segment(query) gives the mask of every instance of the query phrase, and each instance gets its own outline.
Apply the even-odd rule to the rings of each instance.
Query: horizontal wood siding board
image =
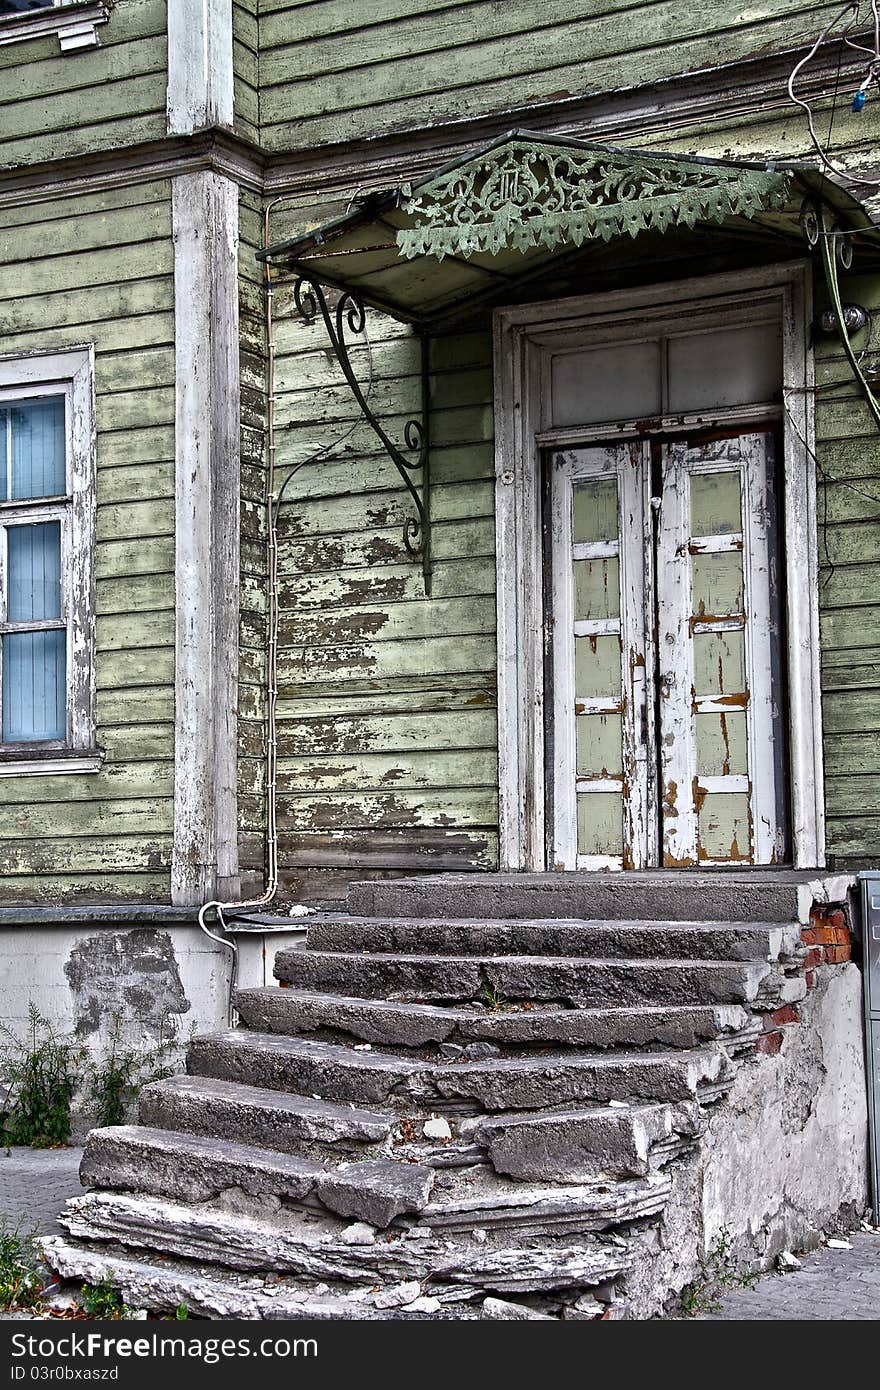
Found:
[[[168,900],[168,871],[135,873],[101,873],[87,870],[82,872],[48,873],[3,876],[4,906],[23,904],[70,905],[80,903],[123,904],[131,902],[150,903],[162,903]]]
[[[459,115],[464,91],[470,114],[541,104],[549,98],[607,91],[634,83],[627,74],[636,63],[640,83],[701,70],[814,38],[822,17],[816,9],[798,3],[791,13],[780,17],[778,4],[751,24],[740,23],[729,4],[702,11],[676,1],[652,5],[641,12],[651,22],[641,29],[634,45],[632,21],[624,14],[536,31],[527,43],[521,35],[480,43],[478,33],[473,44],[357,69],[296,80],[295,71],[285,78],[279,65],[277,85],[268,85],[272,71],[269,52],[261,51],[261,115],[264,143],[270,148],[307,147],[441,122]],[[298,113],[294,127],[289,120],[289,111]]]

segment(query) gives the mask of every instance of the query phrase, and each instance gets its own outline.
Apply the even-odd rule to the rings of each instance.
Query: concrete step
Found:
[[[119,1290],[128,1306],[171,1315],[182,1303],[194,1316],[215,1320],[408,1320],[467,1319],[480,1317],[481,1302],[462,1305],[458,1298],[445,1304],[433,1296],[424,1296],[419,1289],[416,1297],[390,1307],[383,1306],[382,1292],[361,1284],[353,1287],[339,1282],[332,1291],[324,1280],[300,1280],[292,1276],[248,1273],[151,1253],[110,1247],[106,1239],[97,1245],[52,1235],[41,1242],[46,1262],[64,1279],[98,1285],[106,1283]]]
[[[417,1114],[466,1102],[489,1111],[512,1109],[538,1110],[581,1100],[620,1100],[630,1097],[664,1100],[686,1100],[726,1082],[731,1074],[731,1063],[721,1048],[709,1047],[679,1052],[545,1053],[477,1061],[436,1063],[287,1036],[238,1029],[195,1038],[189,1049],[190,1082],[199,1093],[196,1078],[208,1077],[234,1084],[245,1078],[260,1088],[261,1104],[270,1106],[269,1097],[274,1090],[339,1102],[359,1100],[392,1106],[401,1114]],[[294,1105],[294,1096],[287,1095],[285,1104]],[[185,1128],[190,1126],[170,1124],[161,1127]]]
[[[146,1085],[140,1093],[138,1113],[143,1126],[247,1144],[321,1160],[329,1154],[370,1156],[371,1151],[380,1151],[387,1141],[392,1127],[392,1118],[369,1110],[330,1103],[326,1100],[289,1094],[252,1085],[240,1085],[225,1079],[199,1076],[178,1076]]]
[[[703,1128],[696,1106],[615,1105],[530,1114],[511,1114],[460,1121],[458,1131],[483,1146],[496,1173],[523,1180],[586,1182],[601,1178],[616,1180],[644,1176],[684,1149]]]
[[[190,1206],[128,1193],[94,1192],[72,1199],[58,1219],[76,1242],[114,1242],[125,1249],[145,1250],[211,1267],[221,1266],[239,1271],[275,1271],[298,1278],[369,1287],[401,1281],[418,1283],[427,1292],[465,1286],[477,1293],[530,1291],[604,1284],[629,1266],[632,1258],[628,1241],[566,1232],[561,1217],[567,1203],[571,1221],[578,1221],[573,1209],[580,1205],[582,1227],[599,1230],[618,1221],[617,1212],[627,1213],[623,1220],[658,1211],[668,1195],[668,1183],[655,1178],[605,1191],[600,1188],[542,1190],[536,1202],[536,1192],[511,1183],[510,1221],[503,1221],[504,1208],[486,1184],[468,1207],[465,1192],[448,1192],[436,1208],[437,1223],[450,1228],[466,1227],[465,1239],[436,1238],[428,1224],[417,1225],[394,1241],[359,1234],[356,1244],[346,1240],[346,1230],[338,1218],[288,1210],[283,1221],[259,1219],[244,1212],[206,1205]],[[536,1214],[544,1215],[555,1229],[546,1231],[541,1241],[519,1240],[515,1229],[502,1245],[469,1239],[478,1212],[484,1211],[500,1225],[530,1225],[520,1220],[530,1204],[517,1198],[528,1191]]]
[[[666,1205],[672,1188],[668,1176],[655,1172],[646,1177],[602,1183],[595,1181],[576,1186],[555,1183],[551,1185],[514,1182],[495,1173],[490,1167],[452,1171],[437,1183],[431,1202],[422,1210],[417,1224],[435,1231],[454,1228],[493,1230],[514,1228],[544,1233],[601,1232],[629,1222],[659,1215]]]
[[[90,1132],[80,1170],[83,1186],[139,1192],[186,1202],[206,1202],[234,1189],[252,1198],[268,1199],[268,1205],[318,1202],[333,1213],[383,1228],[402,1214],[418,1213],[428,1201],[435,1177],[432,1168],[384,1157],[341,1164],[321,1164],[286,1153],[225,1141],[137,1126],[117,1126]]]
[[[122,1125],[92,1130],[87,1139],[80,1168],[80,1179],[84,1187],[121,1189],[188,1202],[210,1201],[234,1186],[251,1196],[303,1201],[314,1192],[318,1179],[326,1170],[322,1164],[290,1153],[239,1143],[233,1140],[143,1126]]]
[[[778,924],[723,923],[605,922],[529,920],[503,922],[444,919],[367,918],[333,914],[309,918],[307,944],[310,950],[328,952],[420,953],[430,955],[522,955],[621,958],[667,958],[694,960],[777,960],[784,947],[795,951],[799,946],[799,933],[796,923],[788,929]]]
[[[420,1001],[496,1001],[500,1000],[557,1001],[576,1007],[607,1007],[611,1005],[745,1003],[756,1001],[762,982],[770,979],[771,967],[765,962],[587,959],[535,955],[499,957],[483,956],[360,954],[283,950],[276,955],[275,977],[298,988],[366,997]]]
[[[779,923],[799,920],[812,893],[810,882],[823,877],[815,871],[751,870],[650,871],[623,873],[529,873],[441,875],[368,881],[351,885],[346,906],[353,915],[371,917],[497,919],[638,920]]]
[[[416,1047],[447,1041],[485,1040],[501,1044],[563,1044],[602,1048],[659,1044],[669,1047],[692,1048],[707,1040],[738,1035],[748,1038],[760,1032],[760,1024],[742,1005],[677,1005],[589,1009],[523,1007],[469,1009],[371,999],[269,986],[236,991],[235,1003],[242,1021],[254,1030],[282,1034],[295,1034],[327,1030],[340,1031],[370,1043]]]

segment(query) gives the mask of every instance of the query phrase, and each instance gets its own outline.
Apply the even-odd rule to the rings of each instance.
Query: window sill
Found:
[[[98,26],[108,21],[110,10],[106,0],[93,0],[89,3],[65,5],[0,18],[0,46],[54,34],[58,36],[60,49],[64,52],[95,48],[100,45]]]
[[[102,767],[104,755],[100,750],[74,750],[67,752],[54,752],[39,754],[30,757],[24,756],[13,756],[0,752],[0,778],[15,776],[53,776],[61,774],[72,774],[95,773]]]

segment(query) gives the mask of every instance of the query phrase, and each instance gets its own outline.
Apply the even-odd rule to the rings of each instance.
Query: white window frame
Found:
[[[94,575],[96,490],[95,461],[94,348],[90,344],[67,351],[0,357],[0,401],[65,395],[66,438],[66,494],[62,497],[0,501],[0,632],[16,630],[5,622],[6,530],[13,525],[59,520],[61,524],[62,613],[67,634],[66,738],[60,741],[0,743],[0,777],[97,771],[103,758],[95,743]],[[0,650],[0,678],[2,682],[2,654]]]
[[[786,589],[789,762],[793,867],[822,868],[825,862],[824,788],[819,666],[818,561],[814,446],[811,266],[801,261],[593,295],[495,310],[494,323],[499,770],[501,868],[542,872],[548,865],[545,810],[543,555],[539,460],[541,449],[594,439],[595,428],[551,430],[548,418],[547,346],[564,333],[613,332],[614,321],[679,309],[691,316],[710,306],[719,323],[739,319],[745,303],[778,300],[783,338],[783,378],[786,401],[784,425],[784,501],[779,520],[786,537]],[[718,413],[706,409],[688,423],[710,428]]]
[[[61,51],[66,52],[99,47],[98,26],[108,22],[110,11],[108,0],[85,0],[51,0],[45,6],[31,11],[0,15],[0,46],[54,34],[58,36]]]

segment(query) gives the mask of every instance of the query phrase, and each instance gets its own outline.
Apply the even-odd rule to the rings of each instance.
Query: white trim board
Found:
[[[742,319],[744,300],[757,307],[771,301],[781,315],[786,412],[784,422],[784,495],[780,519],[786,538],[786,592],[790,762],[791,835],[795,868],[824,866],[824,795],[819,666],[818,570],[812,386],[813,364],[808,345],[812,306],[809,262],[797,262],[595,295],[495,310],[494,333],[500,848],[501,870],[543,871],[548,865],[545,814],[543,557],[539,439],[550,442],[547,348],[563,340],[593,342],[618,334],[622,322],[630,321],[632,335],[644,334],[645,321],[712,316],[719,322]],[[552,431],[553,442],[562,444],[566,431]],[[725,412],[706,411],[716,421]]]
[[[175,418],[175,739],[174,824],[171,890],[174,905],[194,905],[215,897],[232,900],[238,896],[237,810],[237,712],[240,514],[240,392],[238,274],[238,188],[232,181],[207,171],[176,178],[172,187],[175,281],[176,397]]]
[[[168,0],[168,49],[167,128],[169,134],[188,134],[212,126],[232,127],[233,121],[233,37],[232,0]]]

